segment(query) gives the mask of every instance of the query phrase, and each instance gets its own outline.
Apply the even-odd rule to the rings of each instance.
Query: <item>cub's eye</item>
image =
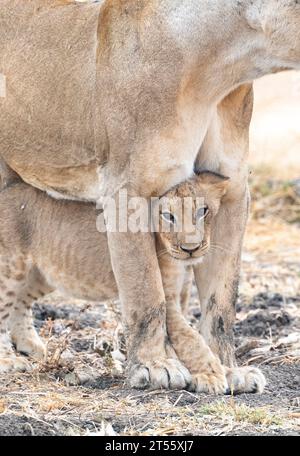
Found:
[[[197,220],[200,220],[204,218],[208,215],[209,210],[207,206],[204,206],[206,207],[199,208],[196,215]]]
[[[161,213],[162,218],[167,222],[171,224],[175,224],[176,220],[175,216],[172,214],[168,212],[165,212]]]

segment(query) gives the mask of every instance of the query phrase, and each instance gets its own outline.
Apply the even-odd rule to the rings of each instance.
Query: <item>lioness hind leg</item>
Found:
[[[36,360],[41,360],[45,358],[46,354],[46,347],[34,328],[32,312],[32,306],[33,302],[49,293],[53,291],[53,290],[46,282],[38,270],[34,267],[28,273],[26,285],[21,289],[11,314],[10,321],[10,326],[11,338],[18,352],[25,354]]]

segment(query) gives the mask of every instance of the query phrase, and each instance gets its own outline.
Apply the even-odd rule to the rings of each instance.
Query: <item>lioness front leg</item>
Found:
[[[214,355],[202,336],[195,330],[189,326],[175,300],[167,301],[167,328],[169,337],[178,357],[189,370],[192,376],[191,389],[197,392],[201,392],[219,394],[223,394],[229,392],[228,384],[225,373],[225,370],[218,357]]]
[[[219,356],[223,364],[227,366],[227,379],[232,392],[261,392],[265,385],[265,379],[259,369],[245,367],[241,368],[236,368],[233,328],[236,316],[235,307],[238,289],[240,270],[241,250],[249,211],[250,195],[248,187],[248,172],[247,161],[249,150],[249,128],[252,114],[253,102],[253,89],[251,84],[246,84],[241,86],[228,95],[219,105],[198,156],[196,165],[197,169],[212,169],[230,178],[230,183],[225,197],[222,202],[211,233],[211,249],[201,265],[194,267],[196,283],[199,291],[202,315],[200,328],[201,333],[213,352]]]
[[[233,393],[250,392],[248,393],[262,392],[267,382],[259,369],[251,367],[236,368],[234,349],[233,327],[235,320],[235,305],[237,297],[240,268],[241,247],[248,213],[249,195],[246,187],[241,198],[225,200],[218,213],[212,235],[212,248],[202,264],[195,267],[195,276],[200,296],[201,308],[202,315],[200,329],[201,333],[215,354],[219,356],[223,364],[227,366],[226,373],[229,386]]]
[[[119,290],[127,339],[128,367],[128,378],[130,386],[136,388],[152,388],[157,389],[162,388],[181,389],[186,387],[190,382],[191,378],[189,372],[178,359],[167,337],[166,324],[166,306],[160,271],[157,259],[154,240],[150,233],[145,234],[139,233],[129,233],[108,233],[108,239],[113,267]]]

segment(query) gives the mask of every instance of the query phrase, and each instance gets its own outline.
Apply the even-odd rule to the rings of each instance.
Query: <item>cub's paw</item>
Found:
[[[46,356],[46,347],[38,335],[35,330],[33,330],[27,333],[21,333],[17,335],[12,335],[12,340],[15,346],[17,351],[26,355],[37,361],[41,360],[45,360]]]
[[[226,373],[229,388],[232,394],[251,393],[257,393],[261,394],[266,386],[266,380],[264,374],[257,368],[249,366],[245,367],[227,368]]]
[[[24,372],[31,369],[31,367],[27,360],[24,358],[16,356],[13,353],[11,356],[7,357],[2,357],[0,354],[0,375],[7,373],[20,372]]]
[[[16,355],[12,347],[11,342],[7,334],[1,334],[0,339],[0,375],[10,372],[20,372],[25,371],[30,369],[30,365],[25,358]]]
[[[142,364],[134,364],[129,369],[128,375],[129,379],[128,378],[129,383],[132,388],[141,389],[149,388],[150,389],[184,389],[191,383],[191,376],[189,372],[178,360],[169,358],[153,361],[149,361]]]

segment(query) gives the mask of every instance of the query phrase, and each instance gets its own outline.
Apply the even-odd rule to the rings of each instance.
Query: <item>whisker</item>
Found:
[[[177,255],[177,259],[181,259],[182,255],[183,252],[182,252],[178,249],[171,247],[170,252],[176,255]]]
[[[158,255],[157,254],[157,258],[161,258],[159,257],[163,256],[169,252],[167,251],[169,250],[165,249],[161,251],[160,251]]]

